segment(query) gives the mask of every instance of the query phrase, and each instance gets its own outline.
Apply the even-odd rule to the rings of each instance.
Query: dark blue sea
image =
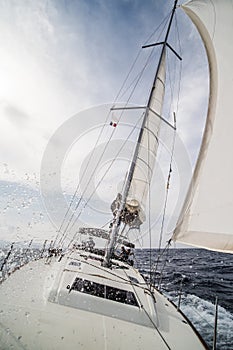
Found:
[[[163,253],[154,250],[151,255],[149,250],[144,249],[136,251],[136,259],[137,265],[141,273],[149,279],[155,277],[154,284],[176,304],[178,303],[179,294],[181,291],[181,309],[189,319],[190,319],[211,349],[213,342],[214,320],[216,296],[218,299],[218,323],[217,350],[233,350],[233,255],[199,249],[170,249]],[[154,274],[150,277],[150,265],[154,266]]]
[[[135,251],[135,264],[146,279],[150,280],[158,288],[172,301],[177,305],[180,293],[181,297],[180,308],[194,325],[211,349],[212,349],[214,326],[215,302],[218,296],[218,323],[217,350],[233,350],[233,295],[232,291],[233,281],[233,255],[215,252],[199,249],[170,249],[162,253],[155,249],[151,252],[145,249]],[[44,250],[14,247],[9,255],[3,270],[13,270],[16,266],[26,262],[29,260],[40,257]],[[10,245],[0,248],[0,269],[3,262],[10,250]]]

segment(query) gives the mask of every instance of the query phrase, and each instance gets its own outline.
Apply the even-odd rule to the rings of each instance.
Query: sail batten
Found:
[[[233,141],[232,132],[233,128],[232,107],[232,99],[233,83],[232,74],[233,48],[230,44],[233,34],[233,1],[203,0],[193,0],[183,6],[184,10],[196,26],[205,46],[209,64],[210,90],[208,112],[203,140],[189,192],[176,229],[173,236],[174,240],[205,248],[233,253],[233,162],[232,157]]]

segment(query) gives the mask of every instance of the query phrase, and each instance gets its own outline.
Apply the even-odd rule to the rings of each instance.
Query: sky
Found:
[[[30,239],[34,237],[43,239],[54,234],[56,227],[47,216],[41,192],[41,183],[40,176],[47,145],[57,132],[69,124],[73,116],[86,109],[113,102],[140,48],[172,7],[174,1],[154,0],[59,0],[27,0],[23,1],[9,0],[0,0],[0,109],[1,117],[0,140],[0,186],[1,190],[0,211],[0,239],[14,240]],[[179,113],[177,122],[179,138],[190,156],[191,164],[195,162],[205,118],[208,85],[206,81],[207,72],[206,61],[196,30],[190,26],[184,14],[178,8],[177,15],[180,20],[180,39],[185,41],[182,48],[183,66],[184,71],[181,89]],[[67,191],[66,183],[74,183],[75,171],[72,170],[65,175],[62,181],[64,186],[62,190]],[[77,159],[88,152],[87,143],[79,145],[75,152]],[[69,151],[66,156],[68,168],[72,169],[73,163],[69,163]],[[84,113],[79,119],[80,125],[86,121]],[[74,139],[79,136],[81,130],[74,131]],[[70,143],[70,150],[75,150]]]

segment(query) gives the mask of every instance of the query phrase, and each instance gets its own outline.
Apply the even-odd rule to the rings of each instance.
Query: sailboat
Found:
[[[139,231],[146,219],[146,205],[159,144],[159,133],[163,123],[168,124],[162,115],[166,77],[166,51],[170,50],[180,60],[179,55],[169,43],[169,36],[177,5],[176,0],[170,16],[164,41],[149,46],[158,46],[160,50],[159,60],[146,106],[113,106],[111,111],[141,111],[139,131],[128,170],[125,175],[121,189],[110,204],[112,215],[108,230],[90,227],[80,227],[77,233],[70,240],[68,245],[64,245],[64,230],[59,230],[56,240],[52,244],[45,255],[44,247],[40,256],[17,269],[0,284],[1,317],[0,322],[0,349],[138,349],[207,349],[207,345],[184,314],[157,289],[151,278],[146,280],[134,266],[131,252],[135,245],[124,232],[134,229]],[[233,83],[231,72],[233,49],[230,43],[233,30],[233,2],[229,0],[192,0],[181,7],[198,29],[207,52],[210,75],[210,92],[208,112],[203,139],[193,178],[175,229],[168,243],[175,241],[190,244],[195,246],[227,252],[233,252],[231,180],[233,176],[233,170],[230,153],[233,141],[231,123],[231,92]],[[106,241],[105,249],[97,248],[94,241],[101,239]],[[118,127],[119,120],[110,122],[112,128]],[[87,237],[79,242],[78,237]],[[169,124],[174,131],[176,125]],[[116,252],[120,246],[122,251]]]

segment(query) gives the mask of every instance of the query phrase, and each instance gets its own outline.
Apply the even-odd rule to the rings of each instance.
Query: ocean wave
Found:
[[[212,347],[214,331],[215,313],[215,305],[209,301],[203,299],[195,295],[189,294],[182,296],[180,309],[188,318],[194,325],[198,331],[206,341],[209,346]],[[217,337],[217,349],[222,350],[228,350],[233,349],[233,335],[232,331],[233,327],[233,315],[227,310],[223,306],[218,306],[218,314]],[[178,297],[171,295],[171,298],[174,303],[178,303]]]

